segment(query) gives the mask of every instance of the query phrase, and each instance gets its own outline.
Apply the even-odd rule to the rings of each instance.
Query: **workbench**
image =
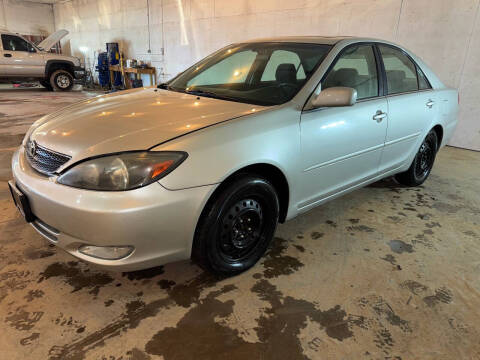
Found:
[[[156,70],[154,67],[146,68],[140,68],[142,67],[135,68],[131,68],[125,67],[118,65],[109,65],[110,77],[110,82],[113,88],[113,84],[114,72],[121,72],[123,78],[124,84],[126,88],[130,88],[130,84],[126,84],[130,82],[125,81],[125,73],[134,73],[136,78],[139,79],[141,78],[141,74],[150,74],[150,81],[151,85],[157,85],[156,76]]]

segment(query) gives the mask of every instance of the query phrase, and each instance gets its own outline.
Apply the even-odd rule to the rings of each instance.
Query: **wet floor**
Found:
[[[480,359],[480,214],[480,153],[452,148],[442,150],[429,180],[420,188],[403,188],[388,179],[333,201],[280,226],[270,250],[258,265],[242,275],[228,279],[215,278],[188,261],[128,274],[99,271],[52,247],[19,217],[10,200],[6,180],[10,178],[9,159],[29,125],[43,114],[95,94],[80,92],[61,94],[36,90],[0,91],[0,334],[0,359],[7,359],[245,359]]]

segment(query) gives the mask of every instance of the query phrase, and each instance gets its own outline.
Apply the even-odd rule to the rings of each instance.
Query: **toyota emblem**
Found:
[[[28,144],[28,148],[27,150],[31,157],[34,157],[36,153],[37,147],[37,145],[35,141],[30,141]]]

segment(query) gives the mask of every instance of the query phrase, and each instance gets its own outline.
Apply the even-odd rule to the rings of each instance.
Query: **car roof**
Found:
[[[3,34],[8,35],[13,35],[20,36],[20,34],[19,33],[15,33],[7,30],[5,29],[0,28],[0,34],[3,35]]]
[[[349,40],[353,42],[366,41],[380,41],[382,40],[364,38],[349,36],[286,36],[284,37],[280,37],[262,38],[250,40],[244,42],[285,42],[304,43],[321,44],[330,45],[334,45],[339,42],[345,40]]]
[[[0,27],[0,35],[13,35],[23,37],[23,35],[17,32],[13,32],[9,30],[6,28],[4,28]]]

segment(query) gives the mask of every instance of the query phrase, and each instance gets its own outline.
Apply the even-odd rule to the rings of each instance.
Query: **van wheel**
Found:
[[[67,71],[62,69],[53,72],[50,77],[50,84],[55,91],[67,91],[71,90],[74,84],[73,76]]]
[[[279,202],[277,194],[273,186],[265,179],[255,176],[246,174],[238,177],[213,196],[209,201],[203,211],[195,232],[195,237],[191,257],[203,267],[219,275],[230,276],[243,272],[253,266],[263,255],[268,247],[275,232],[279,216]]]
[[[49,81],[45,80],[40,80],[42,81],[39,81],[41,85],[49,91],[53,91],[53,87],[50,85]]]
[[[431,172],[435,159],[438,148],[438,138],[435,131],[431,130],[422,143],[409,169],[406,172],[395,175],[395,179],[400,183],[407,186],[419,186],[427,179]]]

